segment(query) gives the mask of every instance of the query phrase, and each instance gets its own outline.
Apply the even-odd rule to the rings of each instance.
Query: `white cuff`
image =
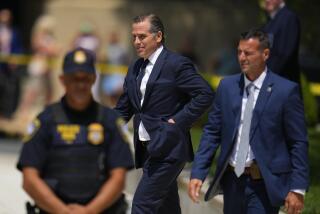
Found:
[[[306,192],[306,190],[302,189],[293,189],[289,191],[294,192],[300,194],[304,196]]]

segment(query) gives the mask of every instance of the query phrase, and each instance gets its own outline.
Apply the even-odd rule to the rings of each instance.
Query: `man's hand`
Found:
[[[78,204],[69,204],[68,206],[70,209],[72,214],[90,214],[93,213],[89,211],[85,206]]]
[[[293,192],[289,192],[285,200],[285,210],[286,210],[288,214],[299,214],[301,213],[304,206],[304,196],[301,194]]]
[[[201,180],[197,179],[191,179],[189,183],[188,191],[189,195],[190,199],[191,198],[193,202],[198,203],[199,203],[199,195],[201,187],[203,182]]]

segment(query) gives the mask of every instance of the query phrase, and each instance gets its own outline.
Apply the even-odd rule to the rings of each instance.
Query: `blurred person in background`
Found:
[[[115,107],[119,98],[123,92],[123,85],[125,77],[125,74],[113,70],[113,73],[107,74],[101,76],[100,95],[100,99],[103,104],[110,107]]]
[[[17,30],[11,25],[12,23],[12,15],[10,10],[8,9],[3,9],[1,10],[0,11],[0,53],[3,57],[3,55],[17,54],[22,53],[23,50],[20,36]]]
[[[91,89],[96,77],[95,72],[95,61],[93,53],[80,47],[65,55],[63,66],[63,72],[60,79],[66,91],[61,101],[47,107],[29,126],[29,134],[24,138],[24,143],[17,166],[23,175],[23,187],[36,203],[35,207],[28,203],[27,208],[30,213],[37,208],[41,209],[41,213],[55,213],[68,214],[93,213],[116,214],[125,214],[127,207],[123,193],[125,183],[126,172],[134,166],[129,146],[122,131],[124,123],[114,110],[104,107],[93,100]]]
[[[119,34],[116,32],[111,32],[108,39],[108,43],[106,47],[106,59],[108,66],[108,73],[101,75],[100,80],[99,86],[100,94],[100,99],[102,103],[106,105],[114,108],[119,98],[122,93],[122,88],[125,76],[123,72],[123,68],[128,65],[128,51],[120,41]]]
[[[50,104],[52,101],[54,92],[52,86],[54,81],[55,75],[57,60],[56,58],[60,49],[55,38],[53,31],[54,31],[55,21],[52,17],[46,15],[40,17],[36,22],[33,28],[31,40],[32,55],[27,66],[27,76],[22,83],[21,97],[17,108],[10,120],[0,120],[1,129],[5,132],[11,134],[15,134],[20,136],[25,134],[26,128],[27,126],[38,113],[42,110],[44,106]]]
[[[128,65],[129,61],[128,51],[120,41],[119,34],[120,33],[115,32],[111,32],[108,43],[106,47],[107,59],[108,64],[113,65]]]
[[[196,65],[198,69],[202,68],[200,65],[199,59],[198,57],[195,49],[196,43],[194,36],[191,34],[186,34],[181,41],[180,47],[178,48],[178,52],[183,56],[188,58]]]
[[[177,182],[177,178],[187,162],[193,160],[193,151],[189,132],[192,125],[204,112],[211,104],[214,95],[209,85],[197,72],[191,60],[169,50],[165,46],[165,32],[163,24],[159,17],[153,14],[145,14],[134,17],[132,25],[132,41],[139,57],[129,68],[123,87],[123,92],[115,108],[127,122],[133,117],[134,131],[135,160],[136,168],[142,168],[143,174],[134,195],[132,206],[132,214],[181,213]]]
[[[99,54],[98,53],[101,43],[100,39],[98,35],[95,31],[94,25],[88,21],[86,21],[82,23],[81,24],[79,31],[75,37],[73,41],[72,46],[74,48],[80,47],[91,51],[95,53],[95,54]]]
[[[29,111],[32,106],[36,105],[37,100],[41,103],[37,103],[42,107],[49,104],[52,100],[53,89],[52,88],[52,72],[54,72],[55,66],[57,59],[60,49],[57,43],[54,33],[55,21],[52,17],[48,16],[41,16],[37,21],[33,29],[32,36],[31,44],[32,50],[32,55],[31,60],[28,66],[28,72],[29,76],[26,84],[24,96],[21,102],[21,110],[24,112]]]
[[[72,42],[72,48],[78,48],[78,47],[86,49],[91,51],[95,53],[97,57],[98,61],[100,59],[99,54],[101,43],[100,37],[96,31],[96,28],[94,24],[88,20],[84,21],[80,24],[80,27]],[[97,79],[95,83],[92,88],[93,95],[95,100],[99,101],[102,104],[100,97],[99,88],[99,84],[101,81],[101,72],[102,71],[98,70],[96,79]]]
[[[12,27],[12,15],[10,10],[6,9],[2,9],[0,12],[0,118],[4,118],[9,119],[15,111],[18,104],[20,93],[20,82],[22,73],[21,68],[15,60],[16,59],[10,55],[15,54],[20,54],[23,52],[23,48],[18,30]]]
[[[267,63],[268,68],[279,75],[297,83],[300,84],[300,76],[298,55],[299,53],[300,31],[300,21],[297,15],[287,7],[284,0],[264,0],[264,8],[267,14],[267,19],[268,21],[263,28],[264,31],[268,33],[270,39],[271,45],[271,53]]]

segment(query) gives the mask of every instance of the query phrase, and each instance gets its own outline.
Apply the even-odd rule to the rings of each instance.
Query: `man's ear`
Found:
[[[163,33],[160,31],[158,31],[156,35],[156,39],[157,43],[161,43],[161,42],[163,39]]]
[[[269,57],[270,53],[270,49],[266,48],[268,49],[264,49],[263,52],[264,61],[268,61],[267,60]]]
[[[97,78],[97,75],[94,75],[93,80],[93,84],[94,84]]]
[[[65,86],[66,84],[65,80],[66,82],[65,75],[61,74],[59,77],[59,79],[62,85]]]

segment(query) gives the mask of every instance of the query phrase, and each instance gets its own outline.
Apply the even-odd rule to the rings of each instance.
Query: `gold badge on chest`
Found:
[[[77,136],[80,131],[80,126],[78,125],[60,124],[57,127],[57,131],[60,135],[62,140],[68,144],[72,144],[75,140]]]
[[[89,143],[94,144],[92,145],[97,145],[101,144],[104,140],[104,129],[102,125],[98,123],[93,123],[88,126],[88,139]]]

